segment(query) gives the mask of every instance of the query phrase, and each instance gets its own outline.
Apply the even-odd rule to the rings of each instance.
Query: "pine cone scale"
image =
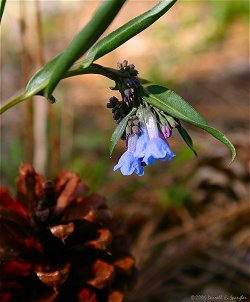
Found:
[[[124,301],[125,293],[135,275],[134,261],[129,252],[129,246],[119,222],[114,219],[102,196],[94,193],[88,193],[88,188],[76,174],[67,172],[61,173],[54,181],[46,181],[29,165],[21,164],[20,169],[20,175],[17,181],[17,196],[19,201],[12,199],[6,189],[2,188],[0,192],[4,199],[0,206],[0,217],[4,232],[3,241],[3,253],[0,254],[1,260],[0,268],[4,273],[0,274],[0,278],[3,285],[0,295],[3,301],[23,301],[94,302],[119,302]]]

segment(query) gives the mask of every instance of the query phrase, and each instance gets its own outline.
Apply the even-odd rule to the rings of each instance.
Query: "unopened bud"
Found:
[[[124,95],[125,95],[127,99],[131,99],[133,95],[132,91],[130,90],[132,89],[125,89],[124,91]]]
[[[108,102],[106,105],[107,108],[113,108],[113,105],[112,104]]]
[[[136,88],[140,88],[141,86],[140,81],[136,78],[134,77],[132,80],[134,83],[136,87]]]
[[[119,110],[120,104],[119,103],[115,105],[112,109],[112,113],[113,113]]]
[[[125,69],[127,67],[128,63],[127,59],[126,61],[125,59],[122,63],[122,67]]]
[[[119,101],[118,100],[115,96],[111,96],[113,97],[110,97],[109,101],[111,104],[115,104]]]
[[[132,126],[133,123],[131,119],[128,121],[128,126]]]
[[[135,84],[133,80],[128,78],[127,78],[124,80],[124,84],[125,83],[127,87],[132,88],[136,85]]]
[[[118,100],[115,96],[112,96],[109,100],[109,101],[106,106],[108,107],[106,108],[111,108],[115,107],[116,103],[117,105],[119,101]]]
[[[166,125],[163,125],[161,128],[162,133],[165,139],[169,138],[170,136],[171,138],[172,132],[172,131],[170,127]]]
[[[131,76],[137,76],[139,72],[138,71],[134,69],[130,69],[129,72]]]
[[[137,126],[132,126],[132,133],[135,134],[139,135],[140,133],[140,128]]]
[[[133,125],[135,126],[139,126],[140,122],[138,118],[137,118],[133,120]]]
[[[126,129],[126,134],[127,136],[131,134],[132,134],[132,130],[131,126],[127,126]]]
[[[120,112],[119,111],[115,111],[113,115],[113,117],[116,121],[117,120],[120,118]]]
[[[128,100],[127,96],[123,95],[122,99],[124,103],[125,101],[125,103],[129,102],[129,98]]]
[[[174,118],[170,116],[167,116],[166,118],[169,124],[172,128],[175,128],[178,124]]]

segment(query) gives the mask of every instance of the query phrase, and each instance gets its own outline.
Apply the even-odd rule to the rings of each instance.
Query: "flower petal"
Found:
[[[145,156],[145,152],[149,141],[149,138],[147,132],[145,131],[146,132],[142,132],[142,133],[138,139],[137,141],[136,148],[135,153],[134,151],[134,156],[138,158],[143,158]]]
[[[143,163],[144,162],[148,165],[149,165],[153,164],[156,159],[161,159],[164,161],[169,161],[175,155],[169,147],[168,143],[159,137],[157,137],[155,138],[150,139],[146,149],[145,155],[143,159]]]
[[[121,157],[118,163],[114,168],[114,172],[115,171],[120,168],[122,174],[125,175],[130,175],[134,172],[140,176],[144,175],[144,171],[141,165],[141,160],[135,157],[134,156],[133,152],[127,151],[126,151]]]

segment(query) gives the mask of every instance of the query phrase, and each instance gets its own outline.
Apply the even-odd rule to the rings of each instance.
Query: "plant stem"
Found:
[[[119,78],[125,78],[129,76],[125,73],[123,73],[115,69],[104,67],[98,64],[91,64],[89,67],[85,68],[82,67],[82,62],[81,64],[77,63],[78,64],[73,65],[71,69],[65,74],[64,78],[66,78],[78,75],[85,74],[97,74],[102,75],[110,79],[115,81],[119,81]]]
[[[97,64],[93,64],[86,68],[82,68],[82,62],[73,65],[71,69],[65,74],[64,78],[66,78],[78,75],[87,74],[97,74],[102,75],[110,79],[115,81],[119,81],[120,78],[124,78],[127,77],[126,73],[123,73],[117,70],[111,68],[107,68]],[[25,91],[21,94],[19,95],[15,98],[8,102],[0,108],[0,114],[4,113],[6,111],[12,107],[34,95],[44,95],[41,93],[47,85],[48,84],[48,80],[47,80],[35,90],[30,92],[29,91]]]
[[[22,94],[20,95],[19,95],[13,99],[9,102],[4,105],[0,108],[0,114],[4,113],[6,111],[16,105],[29,98],[23,97],[23,94]]]

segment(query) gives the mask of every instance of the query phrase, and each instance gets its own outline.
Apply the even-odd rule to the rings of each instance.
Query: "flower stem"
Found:
[[[102,75],[108,78],[117,82],[122,78],[126,78],[128,75],[125,73],[123,73],[118,70],[101,66],[101,65],[96,64],[92,64],[88,67],[86,68],[82,67],[82,62],[73,65],[65,75],[64,78],[66,78],[78,75],[87,74],[97,74]],[[35,95],[40,94],[38,95],[43,95],[44,88],[48,86],[49,79],[45,81],[39,86],[35,89],[31,91],[27,90],[27,87],[24,92],[5,104],[0,109],[0,114],[4,113],[6,111],[12,107],[32,96]]]
[[[12,107],[27,99],[26,96],[24,99],[23,95],[25,94],[20,94],[22,95],[19,95],[13,99],[9,102],[4,105],[0,108],[0,114],[4,113],[6,111]]]

